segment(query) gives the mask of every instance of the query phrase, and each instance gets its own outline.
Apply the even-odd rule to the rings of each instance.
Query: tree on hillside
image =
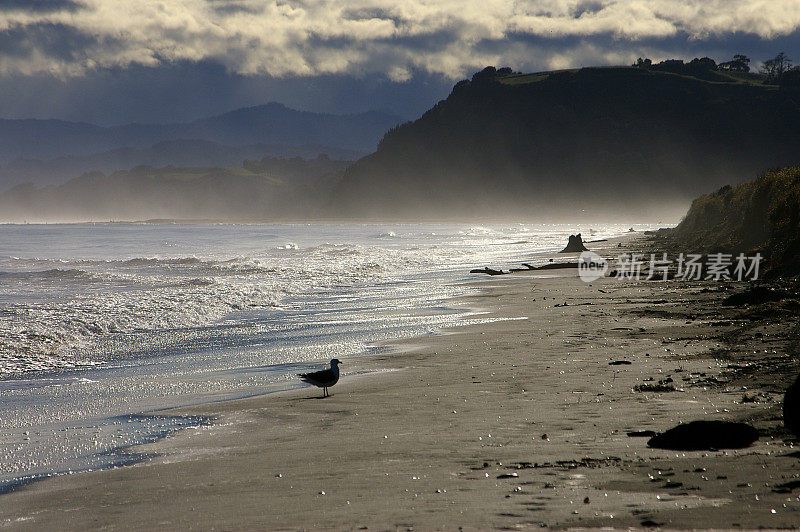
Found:
[[[646,69],[683,75],[688,75],[697,77],[704,79],[708,79],[708,73],[717,70],[717,65],[715,61],[707,56],[702,58],[695,58],[687,63],[680,59],[668,59],[654,64],[648,59],[639,59],[633,66]]]
[[[742,54],[735,54],[733,57],[733,61],[743,66],[744,71],[749,72],[750,67],[749,66],[750,62],[751,62],[750,58]]]
[[[780,52],[777,56],[764,62],[760,71],[767,76],[768,81],[774,82],[779,81],[784,74],[792,68],[792,61],[784,52]]]
[[[701,58],[695,58],[686,65],[689,71],[701,71],[716,70],[717,66],[716,62],[712,59],[708,57]]]
[[[746,73],[750,71],[749,65],[751,60],[746,56],[742,54],[736,54],[731,61],[720,63],[717,68],[721,70],[726,70],[731,72],[735,72]]]
[[[662,70],[670,72],[681,73],[684,69],[685,64],[683,60],[679,59],[669,59],[658,62],[655,66]]]

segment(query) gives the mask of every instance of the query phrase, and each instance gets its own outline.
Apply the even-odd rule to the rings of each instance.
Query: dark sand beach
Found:
[[[186,431],[136,450],[153,456],[131,467],[59,477],[27,485],[0,497],[0,525],[15,529],[186,529],[217,530],[266,529],[465,529],[562,527],[771,528],[796,527],[800,524],[800,454],[780,421],[782,392],[799,370],[778,303],[758,319],[739,308],[721,307],[720,300],[744,284],[672,281],[636,282],[607,278],[586,284],[571,270],[524,272],[479,281],[480,294],[460,302],[498,319],[491,323],[453,328],[439,335],[398,343],[386,354],[342,360],[343,377],[325,400],[320,389],[309,388],[168,412],[214,417],[214,424]],[[696,418],[746,421],[759,429],[761,438],[750,447],[738,450],[672,451],[647,448],[647,437],[629,437],[628,431],[661,431]]]

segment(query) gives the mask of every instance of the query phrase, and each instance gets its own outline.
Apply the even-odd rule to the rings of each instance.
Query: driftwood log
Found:
[[[497,270],[486,267],[484,268],[473,269],[469,272],[472,273],[480,273],[490,275],[502,275],[507,273],[509,272],[504,272],[501,270]]]

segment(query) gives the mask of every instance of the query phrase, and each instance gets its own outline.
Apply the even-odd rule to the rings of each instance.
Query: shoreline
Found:
[[[688,324],[675,313],[715,314],[715,291],[702,292],[712,283],[649,282],[629,283],[608,279],[586,284],[571,276],[517,274],[479,280],[480,293],[466,297],[472,308],[487,309],[501,321],[455,327],[437,335],[392,342],[389,352],[345,360],[345,375],[327,400],[317,400],[317,389],[302,388],[245,399],[207,404],[158,414],[211,415],[218,420],[213,426],[185,430],[136,450],[158,456],[124,468],[57,477],[30,484],[1,497],[0,523],[22,528],[48,526],[146,528],[166,524],[180,528],[266,527],[271,528],[392,528],[410,526],[426,528],[533,526],[649,526],[647,522],[676,527],[796,526],[800,501],[762,485],[776,475],[799,474],[797,460],[780,471],[760,468],[772,453],[792,453],[774,426],[775,394],[768,390],[746,390],[727,377],[731,363],[707,358],[719,345],[712,318],[697,317]],[[745,450],[681,453],[648,449],[642,439],[627,437],[626,430],[666,430],[681,420],[755,418],[757,427],[775,433]],[[668,373],[683,390],[666,393],[634,393],[633,385]],[[761,480],[739,488],[733,479],[747,473]],[[764,393],[763,401],[742,402],[742,393]],[[348,378],[351,370],[378,372]],[[704,468],[718,478],[693,472]],[[631,365],[608,365],[624,358]],[[759,502],[737,505],[758,495]]]
[[[183,431],[213,424],[215,419],[209,416],[180,413],[186,409],[199,409],[233,401],[244,401],[310,387],[294,379],[287,381],[275,381],[264,389],[236,397],[215,398],[188,404],[120,414],[108,419],[112,421],[119,419],[170,420],[177,422],[175,426],[167,425],[153,432],[148,432],[137,442],[114,447],[99,453],[85,456],[85,465],[30,474],[14,479],[0,482],[0,497],[30,484],[69,475],[93,473],[130,466],[158,456],[155,452],[138,450],[145,446],[154,444],[178,434]],[[440,327],[434,333],[419,333],[393,340],[384,340],[365,346],[363,351],[353,354],[349,358],[369,357],[379,353],[387,355],[398,351],[406,340],[442,335],[446,329],[463,325]],[[449,301],[453,304],[446,310],[460,315],[460,321],[469,321],[485,313],[486,309],[472,308],[463,304],[463,300],[469,299],[468,295],[453,296]],[[33,375],[26,374],[10,376],[5,382],[27,381],[35,377],[39,378],[64,380],[65,371],[53,371]],[[479,290],[480,280],[474,279],[450,283],[456,286],[465,286],[473,290]],[[317,368],[310,362],[299,361],[288,363],[304,371],[312,371]],[[350,379],[379,374],[382,370],[347,374]],[[81,378],[83,368],[78,367],[67,371],[68,378]]]
[[[213,251],[194,256],[191,242],[174,253],[180,266],[173,268],[169,259],[149,261],[148,245],[129,254],[148,267],[133,276],[144,281],[144,302],[151,298],[153,305],[117,305],[133,299],[135,291],[108,289],[94,282],[93,266],[85,266],[75,257],[78,275],[90,278],[73,293],[67,287],[72,268],[52,283],[72,294],[104,288],[97,301],[74,312],[68,298],[56,299],[54,314],[66,320],[37,319],[37,304],[19,307],[32,310],[24,320],[6,319],[3,333],[16,328],[44,332],[23,340],[20,356],[5,354],[3,370],[15,376],[0,380],[0,394],[7,399],[2,408],[4,461],[0,483],[110,467],[118,462],[110,451],[150,440],[148,434],[162,432],[158,419],[139,425],[116,421],[119,416],[248,396],[292,386],[294,373],[313,370],[322,357],[375,352],[364,347],[385,339],[429,333],[439,326],[457,321],[462,310],[449,307],[447,300],[466,289],[451,284],[468,276],[454,264],[471,243],[453,228],[433,241],[453,241],[456,251],[439,253],[413,244],[431,239],[423,228],[390,240],[386,231],[345,228],[330,235],[302,229],[286,239],[277,230],[266,236],[276,242],[297,240],[310,251],[296,250],[267,252],[264,260],[247,258],[253,235],[246,232],[230,254],[232,262],[215,260]],[[189,302],[188,308],[152,288],[163,271],[170,279],[174,271],[180,285],[186,278],[202,287],[196,298],[191,287],[176,300]],[[77,355],[39,359],[30,354],[46,344],[50,330],[67,345],[90,345]],[[99,265],[104,279],[125,271],[128,258],[118,260],[114,251],[89,263]],[[96,320],[100,326],[72,342],[71,332]],[[480,253],[485,260],[500,256],[517,246],[505,246],[501,251]],[[220,240],[204,230],[194,235],[195,241],[209,238],[218,245]],[[87,362],[87,368],[55,369],[75,366],[75,358]],[[500,231],[478,241],[500,241]],[[164,304],[172,312],[166,318],[158,309]],[[156,230],[152,239],[160,247],[161,233]],[[95,310],[105,306],[111,310],[100,316]],[[102,334],[107,326],[120,334]],[[169,322],[167,328],[158,326],[162,318]],[[125,326],[128,315],[137,320]],[[400,268],[408,260],[413,266]],[[257,300],[251,301],[250,288]]]

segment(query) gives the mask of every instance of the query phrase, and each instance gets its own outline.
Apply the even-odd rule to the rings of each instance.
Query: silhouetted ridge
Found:
[[[496,70],[490,67],[455,85],[450,95],[415,121],[390,130],[380,142],[377,152],[360,160],[348,170],[333,199],[332,212],[366,216],[414,216],[423,213],[469,215],[496,212],[524,214],[590,209],[606,202],[618,210],[646,212],[669,201],[689,202],[690,198],[726,183],[742,180],[764,168],[800,162],[800,99],[797,92],[761,85],[725,72],[727,83],[710,82],[688,75],[629,67],[598,68],[519,75],[507,69]]]
[[[11,161],[18,158],[50,159],[62,156],[91,154],[119,148],[144,148],[160,142],[181,139],[195,139],[233,146],[257,144],[318,145],[364,152],[372,151],[385,131],[399,122],[399,117],[379,112],[339,115],[294,110],[277,103],[239,109],[222,114],[190,122],[161,124],[131,124],[109,127],[103,127],[90,124],[57,120],[22,120],[0,119],[0,157]]]

